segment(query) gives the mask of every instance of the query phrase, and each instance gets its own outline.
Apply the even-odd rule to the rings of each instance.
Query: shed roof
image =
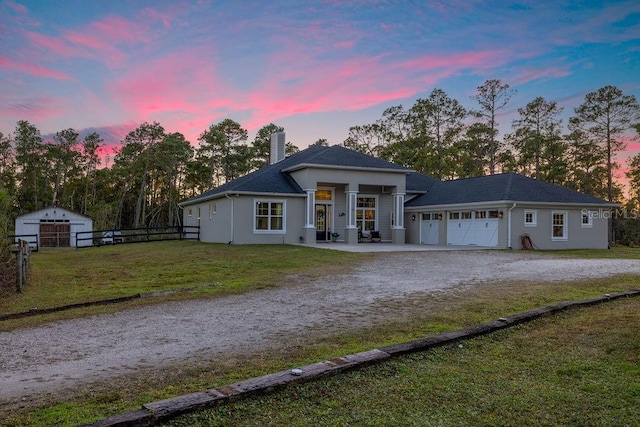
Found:
[[[16,217],[16,220],[26,216],[33,216],[39,213],[44,213],[47,211],[55,210],[59,210],[67,212],[77,217],[82,217],[87,219],[92,220],[92,218],[88,216],[72,210],[60,206],[52,205],[47,207],[39,209],[29,212],[27,212]]]

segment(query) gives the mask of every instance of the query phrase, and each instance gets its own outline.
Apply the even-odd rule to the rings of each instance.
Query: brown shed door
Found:
[[[50,223],[40,223],[40,245],[43,247],[70,247],[70,224]]]

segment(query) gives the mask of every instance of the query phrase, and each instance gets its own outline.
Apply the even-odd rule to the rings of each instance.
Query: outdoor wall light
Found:
[[[411,218],[413,222],[414,221],[416,220],[416,215],[414,214],[413,213]]]
[[[498,215],[500,220],[501,219],[503,218],[503,211],[500,211]]]
[[[346,214],[343,212],[339,214],[339,217],[344,217]]]
[[[443,215],[441,214],[438,215],[438,220],[442,220],[443,219]]]

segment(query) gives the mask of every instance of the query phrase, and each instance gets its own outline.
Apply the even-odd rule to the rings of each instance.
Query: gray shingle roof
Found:
[[[198,196],[185,200],[181,204],[190,204],[205,199],[218,197],[228,193],[280,194],[301,195],[305,194],[298,184],[292,179],[288,172],[301,168],[311,166],[363,169],[373,169],[407,173],[406,188],[408,193],[424,193],[406,203],[407,207],[429,206],[502,201],[544,203],[588,204],[606,205],[610,202],[559,186],[512,173],[508,173],[447,181],[440,181],[434,178],[417,173],[399,165],[340,146],[313,146],[292,155],[278,163],[266,166],[247,175],[205,192]]]
[[[306,194],[286,171],[294,170],[305,165],[316,165],[324,167],[342,167],[376,169],[384,169],[392,171],[410,171],[406,168],[341,146],[314,146],[313,146],[294,154],[275,164],[266,166],[260,169],[189,199],[185,200],[181,204],[190,204],[201,200],[220,196],[226,193],[265,193],[301,195]]]
[[[435,178],[415,172],[412,172],[407,175],[406,182],[406,191],[409,193],[425,193],[429,191],[435,183],[440,183],[441,181]]]
[[[436,182],[427,193],[409,201],[406,205],[408,207],[487,202],[496,201],[531,202],[540,203],[593,204],[604,205],[611,204],[604,200],[563,187],[534,179],[514,173],[508,173],[447,181]]]
[[[411,169],[392,163],[386,161],[382,159],[358,152],[338,145],[332,146],[312,146],[290,157],[295,157],[295,163],[281,167],[284,170],[294,168],[299,165],[311,165],[341,167],[359,168],[380,169],[395,171],[402,171],[409,172]]]

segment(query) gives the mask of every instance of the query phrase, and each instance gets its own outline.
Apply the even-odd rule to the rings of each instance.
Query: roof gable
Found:
[[[308,167],[364,169],[384,170],[398,172],[410,172],[407,168],[340,146],[325,146],[313,145],[306,149],[289,156],[277,163],[268,165],[248,174],[191,198],[181,202],[181,205],[194,203],[199,201],[222,196],[229,193],[267,193],[301,195],[306,194],[295,181],[288,172]]]
[[[88,216],[78,212],[59,206],[52,205],[43,208],[37,209],[33,211],[22,214],[15,218],[18,219],[29,216],[30,217],[35,217],[42,213],[42,214],[47,213],[53,211],[65,212],[75,217],[84,218],[92,221],[92,218]]]
[[[295,159],[295,163],[284,167],[283,170],[287,171],[299,169],[310,166],[346,168],[357,169],[374,169],[403,172],[408,172],[412,170],[376,157],[369,155],[338,145],[333,146],[312,146],[296,154],[301,154]]]

